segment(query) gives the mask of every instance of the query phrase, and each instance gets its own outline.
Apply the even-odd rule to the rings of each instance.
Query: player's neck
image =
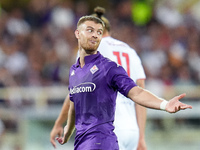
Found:
[[[90,55],[97,54],[97,50],[93,51],[89,50],[91,51],[87,50],[81,49],[79,50],[80,60],[79,59],[81,68],[85,65],[85,58],[84,60],[85,57]]]

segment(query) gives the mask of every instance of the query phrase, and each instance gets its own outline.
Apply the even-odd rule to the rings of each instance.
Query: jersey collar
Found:
[[[93,60],[94,60],[101,55],[99,51],[97,51],[97,54],[89,55],[90,56],[85,56],[84,61],[85,59],[85,64],[87,64],[93,62]],[[80,65],[80,60],[79,62],[80,57],[79,57],[75,65],[77,67],[81,66]]]

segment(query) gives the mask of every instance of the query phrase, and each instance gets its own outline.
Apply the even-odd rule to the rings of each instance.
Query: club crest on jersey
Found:
[[[75,71],[74,70],[71,72],[71,76],[75,75]]]
[[[98,71],[98,68],[95,64],[90,70],[93,75],[96,71]]]

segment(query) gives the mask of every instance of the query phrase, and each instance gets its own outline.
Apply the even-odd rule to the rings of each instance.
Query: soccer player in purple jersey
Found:
[[[164,110],[170,113],[174,113],[181,110],[193,107],[178,101],[186,95],[184,94],[177,96],[168,101],[162,99],[154,95],[145,89],[138,87],[135,83],[127,74],[125,70],[114,62],[102,56],[97,50],[97,49],[102,38],[104,27],[104,23],[98,18],[91,16],[82,16],[77,25],[77,30],[75,31],[75,35],[78,40],[80,56],[76,63],[71,67],[69,77],[70,105],[67,124],[64,129],[64,133],[63,137],[58,137],[57,139],[60,144],[64,144],[68,141],[74,130],[76,127],[76,132],[74,148],[76,150],[117,150],[119,149],[116,136],[113,131],[114,129],[113,123],[115,110],[116,98],[118,91],[127,97],[139,104],[146,107],[156,109]]]
[[[119,147],[120,150],[147,150],[144,136],[145,131],[146,115],[146,108],[129,100],[129,99],[118,92],[116,102],[116,106],[114,124],[115,129],[114,130],[115,134],[117,135]],[[103,16],[105,9],[101,7],[95,7],[93,16],[100,18],[104,22],[105,26],[103,34],[102,39],[98,48],[98,51],[104,56],[120,64],[126,70],[128,75],[133,79],[138,86],[144,88],[145,84],[145,79],[146,77],[140,59],[136,53],[135,50],[130,47],[125,43],[116,39],[112,38],[110,34],[110,23],[108,19]],[[50,140],[53,146],[56,147],[55,139],[56,135],[61,136],[63,132],[63,123],[67,120],[69,105],[69,97],[67,97],[64,102],[61,112],[56,120],[53,128],[50,135]]]

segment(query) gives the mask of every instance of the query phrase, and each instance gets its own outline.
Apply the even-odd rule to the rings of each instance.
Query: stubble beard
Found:
[[[87,54],[91,54],[97,51],[98,45],[99,47],[100,42],[98,42],[98,43],[94,45],[90,44],[88,44],[82,45],[82,47],[85,51]]]

